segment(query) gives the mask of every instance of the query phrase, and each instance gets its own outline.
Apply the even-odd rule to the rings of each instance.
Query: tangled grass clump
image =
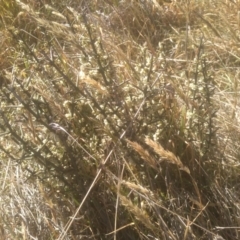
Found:
[[[238,31],[237,12],[238,4],[231,1],[150,1],[81,1],[77,4],[73,1],[37,1],[3,0],[0,9],[1,19],[0,96],[1,100],[0,117],[1,194],[0,201],[1,214],[0,235],[3,239],[195,239],[239,239],[239,198],[238,179],[239,175],[238,80]]]

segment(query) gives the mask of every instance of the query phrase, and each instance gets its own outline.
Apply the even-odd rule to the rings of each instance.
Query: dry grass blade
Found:
[[[149,153],[148,151],[144,149],[141,145],[135,142],[133,142],[129,140],[127,140],[127,142],[141,157],[148,165],[156,169],[157,169],[157,166],[156,162],[153,158]]]
[[[146,227],[153,232],[157,231],[161,231],[160,229],[156,229],[156,227],[154,226],[149,218],[148,214],[146,212],[135,205],[128,199],[124,196],[123,195],[119,195],[121,202],[122,205],[127,209],[134,215],[134,219],[135,219],[141,223]]]
[[[159,144],[155,142],[147,137],[145,139],[146,144],[153,148],[154,151],[159,155],[161,159],[159,160],[163,161],[167,161],[178,166],[180,170],[182,170],[190,174],[190,170],[185,166],[182,163],[180,159],[171,152],[167,150],[166,150]]]
[[[239,82],[240,74],[239,65],[240,61],[239,32],[240,27],[239,2],[227,0],[177,1],[162,0],[146,1],[133,0],[111,1],[80,1],[62,0],[40,1],[2,0],[0,6],[1,23],[0,28],[0,162],[0,183],[1,187],[0,206],[0,239],[104,239],[108,238],[133,240],[138,239],[192,240],[220,238],[234,240],[239,239],[240,193],[239,189],[240,123]]]

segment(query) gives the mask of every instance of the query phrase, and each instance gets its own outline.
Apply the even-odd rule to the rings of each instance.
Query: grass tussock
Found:
[[[0,239],[170,239],[239,239],[240,220],[239,201],[239,141],[240,137],[239,120],[239,7],[238,1],[159,1],[108,1],[54,1],[1,0],[0,9],[1,22],[0,71],[0,154],[1,160]]]

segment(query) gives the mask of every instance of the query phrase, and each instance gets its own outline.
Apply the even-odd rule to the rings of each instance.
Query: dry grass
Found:
[[[115,1],[111,0],[97,1],[53,1],[2,0],[0,7],[1,22],[0,71],[1,104],[0,113],[0,152],[1,160],[0,239],[183,239],[239,239],[240,220],[239,201],[239,158],[240,154],[239,103],[239,16],[240,2],[227,0],[137,1]]]

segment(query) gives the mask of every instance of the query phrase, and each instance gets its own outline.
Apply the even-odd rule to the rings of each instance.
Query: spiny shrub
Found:
[[[110,238],[121,239],[207,239],[217,236],[216,226],[238,226],[237,217],[233,217],[234,211],[238,211],[234,203],[237,195],[232,194],[229,201],[218,181],[223,170],[220,161],[225,161],[225,157],[219,149],[217,118],[218,108],[215,101],[216,85],[213,66],[208,62],[212,55],[204,38],[192,39],[192,47],[183,47],[182,29],[186,23],[194,29],[201,23],[201,6],[188,4],[182,5],[157,1],[94,1],[87,3],[83,1],[78,5],[69,1],[67,7],[65,1],[47,3],[41,2],[12,1],[8,4],[4,2],[1,12],[7,11],[8,15],[2,20],[5,25],[2,29],[4,46],[9,46],[7,59],[0,58],[2,69],[1,74],[0,149],[5,168],[9,159],[12,167],[18,169],[22,177],[7,184],[15,187],[6,199],[13,196],[12,211],[4,212],[1,224],[6,230],[2,235],[20,238],[26,235],[40,239],[106,239]],[[229,239],[236,239],[236,231],[224,228],[220,234]],[[197,13],[199,17],[194,21],[192,13]],[[70,225],[69,220],[76,213]],[[6,227],[8,221],[13,225]],[[14,215],[19,217],[10,220]]]

